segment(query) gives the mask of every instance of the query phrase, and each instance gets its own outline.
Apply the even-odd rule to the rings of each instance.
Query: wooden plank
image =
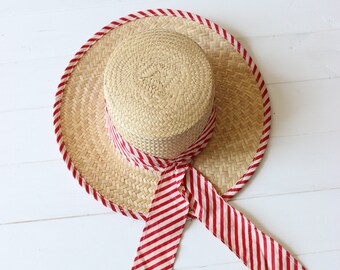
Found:
[[[32,109],[47,108],[52,108],[54,101],[54,97],[63,72],[67,65],[69,60],[67,57],[56,57],[58,58],[44,59],[22,62],[16,62],[0,65],[0,83],[1,87],[0,96],[0,113],[11,111]]]
[[[244,198],[270,196],[275,194],[296,193],[305,191],[328,190],[340,187],[339,179],[340,173],[337,169],[340,158],[340,132],[325,134],[317,134],[308,136],[286,137],[276,137],[272,139],[263,162],[246,188],[237,196],[237,200]]]
[[[113,1],[104,0],[96,1],[98,0],[51,1],[35,0],[28,3],[21,1],[4,2],[0,7],[1,19],[20,18],[24,21],[24,17],[29,16],[36,20],[38,15],[46,14],[61,25],[60,17],[64,25],[70,25],[75,22],[78,18],[84,19],[78,12],[86,13],[90,15],[87,20],[92,22],[106,22],[136,11],[152,8],[177,8],[194,12],[223,24],[243,36],[257,36],[320,31],[338,28],[340,27],[339,8],[339,2],[335,0],[320,1],[316,0],[310,0],[307,5],[302,1],[283,0],[275,1],[275,5],[269,0],[265,0],[243,3],[230,0],[211,0],[208,5],[204,2],[192,0],[183,1],[173,0],[147,2],[138,0],[130,1],[113,0]],[[75,14],[73,19],[68,16],[70,11]],[[85,23],[85,19],[78,23]],[[49,21],[43,21],[47,25]]]
[[[0,226],[0,235],[1,239],[0,246],[1,253],[0,268],[3,269],[39,269],[112,269],[113,267],[117,269],[129,269],[138,243],[142,222],[135,226],[132,220],[116,214],[92,217],[64,219],[54,221],[36,222],[4,226]]]
[[[0,167],[1,183],[3,187],[1,191],[0,202],[0,224],[46,219],[55,219],[63,217],[69,217],[98,214],[103,213],[112,213],[111,209],[104,207],[85,192],[73,178],[67,169],[63,161],[60,161],[24,164]]]
[[[320,253],[301,255],[297,258],[305,262],[305,267],[308,269],[338,269],[340,266],[340,253],[339,249],[334,251],[328,251]],[[176,268],[176,270],[226,270],[224,269],[233,270],[249,270],[243,263],[239,261],[228,263],[220,263],[204,265],[196,267],[188,267],[190,268],[184,267]]]
[[[6,23],[0,38],[0,63],[8,63],[46,58],[63,57],[67,55],[72,55],[96,32],[110,21],[123,15],[120,9],[106,8],[95,9],[65,10],[61,12],[43,13],[36,15],[28,14],[19,19],[15,16],[4,19]],[[321,78],[327,78],[331,76],[339,76],[339,55],[337,51],[340,41],[339,28],[333,28],[329,31],[304,33],[293,35],[276,36],[272,34],[261,38],[251,37],[246,39],[247,35],[240,39],[249,50],[263,72],[268,83]],[[254,22],[246,27],[250,33],[260,28],[254,26]],[[237,36],[240,29],[236,25],[229,30]],[[229,26],[228,21],[224,22],[220,21],[222,25]],[[286,20],[282,20],[278,25],[286,24]],[[25,21],[25,27],[21,26],[21,21]],[[229,17],[216,15],[220,18],[227,18]],[[269,24],[264,21],[268,27],[274,23]],[[130,13],[133,9],[127,9]],[[239,22],[245,20],[233,20]],[[215,6],[210,8],[216,10]]]
[[[0,165],[10,165],[14,163],[43,161],[60,159],[61,155],[59,154],[53,127],[52,107],[45,109],[41,109],[17,111],[5,112],[0,114],[0,123],[1,121],[0,131],[2,135],[2,139],[0,142],[0,148],[4,154],[0,156]]]
[[[0,200],[0,223],[6,223],[81,215],[94,214],[111,211],[104,207],[85,192],[73,178],[62,160],[55,161],[19,164],[8,166],[0,166],[0,182],[2,186]],[[340,171],[336,169],[340,158],[340,132],[327,134],[317,134],[308,136],[286,137],[277,137],[272,139],[266,158],[251,181],[235,199],[236,201],[249,198],[270,196],[291,193],[298,193],[307,191],[328,190],[340,188]],[[30,150],[33,158],[37,151]]]
[[[308,134],[324,132],[331,132],[340,130],[340,92],[339,94],[340,77],[339,79],[323,80],[316,80],[305,82],[288,83],[269,85],[269,89],[273,113],[273,127],[271,135],[275,137],[280,136],[309,135]]]
[[[240,41],[249,51],[257,64],[267,83],[291,82],[339,77],[340,73],[339,65],[340,55],[337,48],[340,46],[340,30],[333,31],[308,33],[270,37],[248,38],[241,38]]]
[[[29,32],[21,39],[27,39],[28,46],[32,46],[28,53],[23,41],[14,36],[5,40],[0,45],[0,53],[8,47],[15,48],[0,57],[0,69],[2,90],[0,94],[0,112],[10,110],[47,107],[53,105],[53,98],[62,73],[71,57],[79,48],[97,29],[90,32],[77,31],[77,35],[70,36],[62,30],[57,33],[51,32],[39,32],[36,37]],[[338,66],[340,55],[337,51],[340,45],[340,30],[306,35],[298,35],[279,37],[251,38],[243,39],[245,47],[249,48],[268,84],[276,84],[282,82],[313,80],[304,84],[290,84],[270,85],[269,90],[278,91],[288,90],[293,96],[305,97],[306,91],[313,93],[318,92],[317,100],[331,99],[328,94],[334,94],[338,80],[325,80],[331,78],[340,77],[340,70]],[[329,40],[324,45],[320,47],[320,40]],[[289,108],[288,102],[277,105]],[[280,98],[289,99],[283,92]],[[317,79],[325,79],[321,81],[313,83]],[[328,95],[320,96],[323,92]],[[339,94],[333,102],[338,100]],[[317,104],[315,111],[321,104]],[[327,108],[324,109],[323,113],[327,112]],[[271,93],[275,99],[275,93]],[[40,40],[44,41],[43,45]]]
[[[322,80],[315,82],[306,82],[275,85],[270,85],[270,94],[273,104],[273,128],[272,133],[273,137],[280,136],[305,135],[326,132],[336,132],[340,130],[340,121],[338,115],[340,115],[340,108],[339,105],[340,97],[337,86],[340,82],[340,78],[331,80]],[[3,140],[0,141],[0,145],[6,154],[0,157],[0,165],[24,162],[28,162],[59,159],[60,155],[57,150],[52,124],[52,106],[46,108],[20,111],[9,111],[0,113],[0,121],[2,123],[0,130],[3,135]],[[47,103],[53,103],[53,90],[50,97]],[[324,146],[329,148],[333,146],[326,143]]]
[[[0,253],[2,257],[0,264],[2,269],[57,269],[91,269],[95,267],[99,269],[128,269],[131,265],[142,229],[143,222],[131,220],[116,214],[75,218],[69,218],[57,220],[0,226]],[[340,241],[335,224],[339,224],[339,215],[334,215],[334,205],[340,204],[340,189],[337,190],[251,199],[237,202],[237,206],[259,223],[269,232],[291,249],[293,253],[303,255],[300,260],[308,266],[314,266],[315,256],[320,259],[317,265],[337,265],[339,260],[328,262],[328,257],[321,255],[326,252],[340,250]],[[199,222],[195,221],[188,226],[183,238],[180,251],[175,269],[197,269],[202,266],[207,266],[219,264],[230,264],[237,261],[234,255],[216,239]],[[335,252],[332,256],[336,256],[339,252]]]

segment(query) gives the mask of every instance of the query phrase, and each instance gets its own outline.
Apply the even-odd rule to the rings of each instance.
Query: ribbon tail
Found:
[[[229,204],[220,196],[209,181],[194,168],[190,167],[189,172],[186,178],[186,186],[191,208],[195,215],[206,227],[209,230],[238,256],[249,269],[256,270],[305,270],[305,267],[278,243],[274,239],[260,231],[255,225],[240,212]]]
[[[132,270],[147,269],[172,269],[174,264],[176,255],[181,240],[189,209],[189,204],[179,189],[188,167],[179,168],[174,166],[161,173],[161,178],[158,183],[154,198],[152,202],[137,252],[132,269]]]

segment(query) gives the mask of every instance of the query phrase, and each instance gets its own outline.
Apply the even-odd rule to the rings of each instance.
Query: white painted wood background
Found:
[[[261,167],[249,185],[231,203],[246,213],[261,228],[282,242],[311,270],[340,269],[340,8],[340,2],[320,0],[242,1],[217,0],[201,1],[73,0],[30,0],[0,0],[0,237],[0,269],[52,269],[130,269],[144,222],[132,220],[111,212],[85,193],[73,179],[63,163],[55,142],[52,125],[52,106],[58,81],[70,58],[89,37],[107,23],[129,13],[154,7],[167,7],[189,10],[215,21],[235,35],[254,57],[268,85],[273,107],[273,130],[269,149]],[[216,270],[226,269],[235,270],[246,269],[238,259],[196,220],[187,226],[175,266],[177,270],[201,269]]]

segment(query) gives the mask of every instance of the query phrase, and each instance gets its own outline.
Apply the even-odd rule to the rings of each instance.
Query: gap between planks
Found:
[[[108,215],[117,214],[119,213],[113,212],[103,212],[101,213],[87,214],[79,215],[75,215],[59,217],[44,218],[40,219],[24,220],[10,222],[0,223],[0,226],[4,226],[22,224],[39,222],[54,221],[69,219],[82,218]],[[278,193],[274,194],[263,195],[249,196],[245,196],[241,198],[233,198],[227,201],[229,202],[233,202],[263,198],[274,197],[292,195],[310,193],[325,192],[329,191],[340,190],[340,187],[332,187],[330,188],[326,188],[313,190],[309,190],[293,192]]]

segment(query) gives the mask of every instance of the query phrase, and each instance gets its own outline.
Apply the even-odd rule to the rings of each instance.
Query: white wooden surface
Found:
[[[63,163],[55,142],[52,125],[52,105],[57,84],[64,68],[77,49],[95,32],[112,20],[132,12],[153,7],[169,7],[192,11],[210,19],[229,29],[253,55],[268,85],[274,111],[272,138],[265,160],[250,184],[231,202],[254,220],[258,226],[282,242],[311,270],[340,269],[340,68],[340,2],[312,0],[251,1],[211,0],[207,1],[77,0],[72,1],[60,0],[0,1],[0,187],[0,269],[129,269],[134,256],[143,225],[141,221],[132,220],[111,212],[86,194],[73,179]],[[201,269],[216,270],[226,269],[235,270],[246,269],[229,250],[211,235],[196,220],[188,223],[175,266],[177,270]]]

